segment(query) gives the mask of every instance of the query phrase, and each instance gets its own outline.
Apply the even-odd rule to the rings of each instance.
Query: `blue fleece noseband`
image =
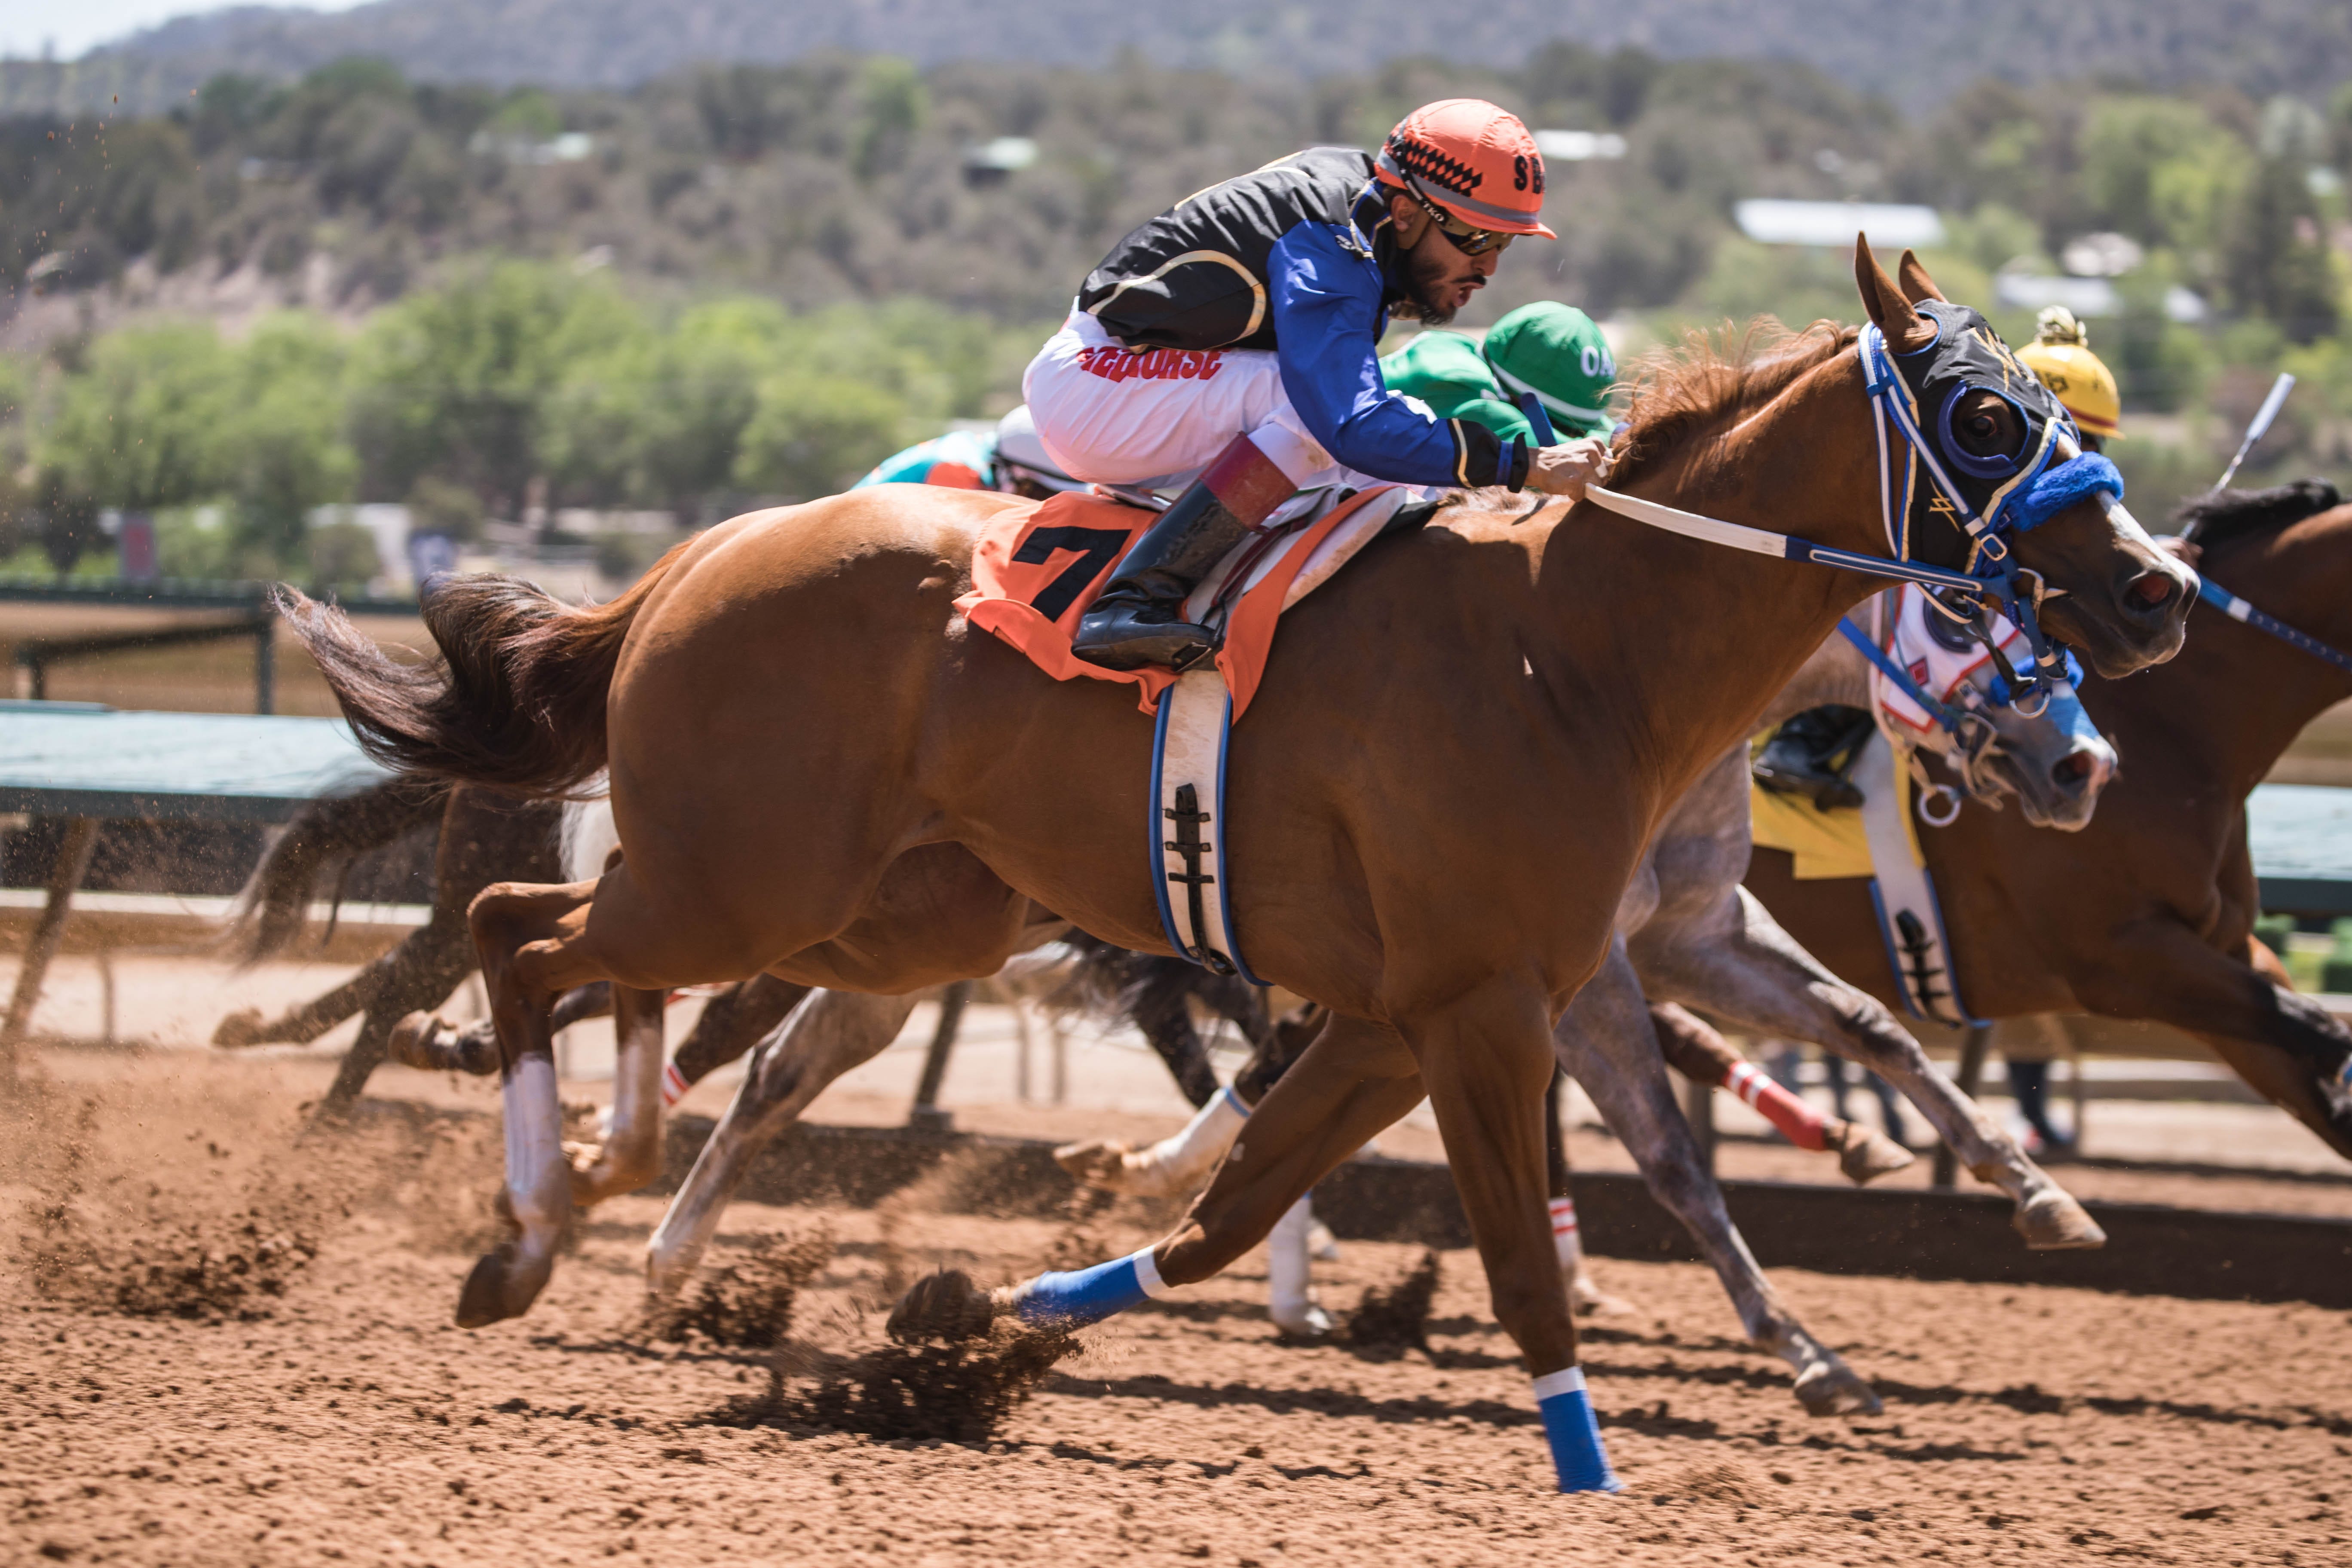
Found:
[[[2009,501],[2005,515],[2008,524],[2018,531],[2030,531],[2079,502],[2105,490],[2121,501],[2126,491],[2123,478],[2113,463],[2102,454],[2084,452],[2069,459],[2050,465]]]

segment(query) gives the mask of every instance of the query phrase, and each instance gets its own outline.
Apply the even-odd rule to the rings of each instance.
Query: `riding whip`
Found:
[[[2268,431],[2297,380],[2292,373],[2281,372],[2251,423],[2242,442],[2221,479],[2213,488],[2216,491],[2226,489],[2250,451]]]

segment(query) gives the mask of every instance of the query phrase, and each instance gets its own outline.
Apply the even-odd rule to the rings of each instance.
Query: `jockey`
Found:
[[[2107,439],[2121,439],[2119,391],[2114,374],[2087,346],[2087,329],[2063,306],[2051,306],[2039,312],[2035,340],[2017,352],[2017,358],[2033,371],[2074,417],[2086,451],[2100,452]]]
[[[1539,221],[1545,171],[1531,136],[1517,119],[1483,100],[1449,100],[1424,106],[1400,121],[1377,156],[1349,148],[1313,148],[1197,194],[1126,236],[1084,282],[1068,321],[1028,366],[1024,389],[1046,452],[1066,474],[1111,486],[1186,487],[1129,551],[1081,624],[1072,651],[1105,668],[1184,667],[1213,648],[1215,634],[1181,619],[1182,599],[1225,552],[1302,487],[1384,480],[1427,487],[1502,485],[1577,496],[1606,469],[1605,447],[1590,439],[1544,448],[1501,439],[1476,420],[1436,417],[1384,385],[1376,346],[1392,312],[1444,324],[1484,285],[1516,236],[1557,237]]]
[[[1025,405],[1005,414],[992,433],[957,428],[892,455],[859,479],[852,489],[887,483],[919,483],[952,488],[995,489],[1039,500],[1059,491],[1082,489],[1087,488],[1060,471],[1045,454]]]
[[[906,448],[887,458],[856,481],[853,489],[889,483],[910,483],[973,489],[995,488],[993,477],[996,453],[996,433],[957,428]]]
[[[1543,407],[1553,431],[1563,437],[1606,437],[1614,424],[1606,405],[1616,374],[1616,363],[1600,329],[1582,310],[1553,302],[1539,302],[1508,312],[1479,342],[1455,331],[1425,331],[1379,362],[1388,388],[1421,400],[1440,418],[1463,417],[1483,424],[1506,443],[1516,435],[1538,445],[1519,401],[1532,395]]]

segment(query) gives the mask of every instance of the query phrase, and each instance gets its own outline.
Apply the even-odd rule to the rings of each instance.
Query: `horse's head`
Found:
[[[1857,281],[1866,310],[1882,336],[1921,459],[1900,542],[1905,553],[1998,580],[2001,557],[2011,556],[2020,605],[2056,638],[2078,649],[2099,674],[2116,678],[2170,658],[2180,647],[2197,582],[2193,572],[2160,550],[2121,503],[2121,482],[2104,458],[2082,454],[2071,421],[2052,393],[2011,354],[1979,311],[1947,301],[1914,256],[1906,251],[1898,287],[1860,241],[1856,255]],[[1970,537],[1958,513],[1963,506],[1985,525],[1991,542]]]
[[[1996,809],[2013,795],[2032,826],[2075,832],[2089,823],[2101,792],[2116,772],[2117,753],[2092,722],[2071,683],[2053,683],[2021,708],[2002,664],[2015,669],[2027,660],[2027,640],[2012,624],[2000,619],[1991,627],[1999,661],[1970,631],[1937,611],[1918,587],[1907,586],[1892,595],[1894,625],[1886,657],[1918,689],[1916,693],[1896,685],[1883,669],[1873,676],[1872,693],[1885,727],[1942,756],[1967,795]],[[1951,820],[1932,805],[1922,805],[1930,823]],[[1926,696],[1938,710],[1932,713],[1916,700]]]
[[[2033,826],[2076,832],[2089,824],[2102,791],[2117,771],[2116,751],[2097,729],[2071,685],[2057,685],[2051,691],[2046,705],[2031,717],[2005,700],[1988,700],[1986,715],[1996,732],[1989,762],[1999,786],[2017,795],[2024,818]]]

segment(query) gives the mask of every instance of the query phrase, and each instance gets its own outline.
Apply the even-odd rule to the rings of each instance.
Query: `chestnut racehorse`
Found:
[[[396,768],[558,794],[607,765],[624,859],[593,883],[489,889],[471,911],[506,1068],[509,1237],[477,1264],[459,1299],[459,1322],[478,1325],[522,1311],[546,1281],[571,1214],[546,1015],[564,988],[607,979],[624,993],[769,973],[874,994],[993,973],[1043,910],[1126,947],[1167,952],[1142,856],[1150,731],[1122,686],[1052,679],[956,613],[978,530],[1014,498],[881,486],[728,522],[679,548],[613,604],[572,609],[512,579],[451,580],[425,606],[442,659],[421,668],[395,663],[333,611],[289,593],[285,608],[369,749]],[[1209,1190],[1153,1256],[1166,1284],[1205,1279],[1258,1240],[1317,1178],[1428,1095],[1487,1272],[1495,1313],[1539,1379],[1572,1366],[1576,1342],[1547,1222],[1541,1105],[1552,1068],[1549,1027],[1607,952],[1619,899],[1659,817],[1729,746],[1874,580],[1831,568],[1756,560],[1576,504],[1489,510],[1468,503],[1374,547],[1296,611],[1232,752],[1229,802],[1237,930],[1256,972],[1331,1008],[1331,1024],[1265,1100]],[[1883,553],[1878,459],[1855,331],[1820,327],[1750,365],[1693,353],[1656,372],[1619,452],[1619,489],[1752,527],[1798,527],[1830,548]],[[2011,545],[2039,585],[2045,626],[2116,677],[2177,651],[2193,580],[2120,509],[2084,495]],[[1855,268],[1865,308],[1897,356],[1937,348],[1931,280],[1906,255],[1900,289],[1863,247]],[[1982,457],[2019,450],[2026,422],[1998,391],[1974,389],[1950,408],[1952,438]],[[1951,568],[1968,554],[1958,528],[1923,505],[1912,515],[1916,555]]]
[[[2137,679],[2085,682],[2082,699],[2123,760],[2090,826],[2069,837],[2032,832],[2012,817],[1967,812],[1951,828],[1921,837],[1953,942],[1958,995],[1972,1015],[1989,1019],[2066,1010],[2163,1022],[2196,1036],[2253,1088],[2352,1159],[2352,1035],[2315,1001],[2282,987],[2256,967],[2249,939],[2260,905],[2246,836],[2244,802],[2307,722],[2352,695],[2352,674],[2272,636],[2208,610],[2182,658]],[[2231,593],[2336,649],[2352,650],[2352,510],[2324,487],[2295,487],[2196,502],[2202,570]],[[1855,880],[1793,880],[1784,852],[1758,850],[1746,882],[1788,930],[1840,975],[1900,1007],[1865,884]]]

